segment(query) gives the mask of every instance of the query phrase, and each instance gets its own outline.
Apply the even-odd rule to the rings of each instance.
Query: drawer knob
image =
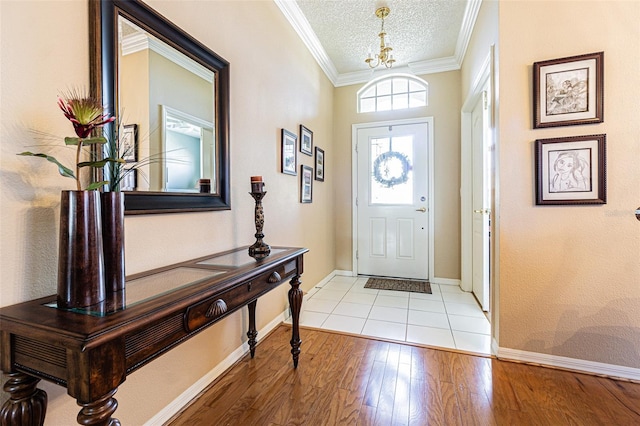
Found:
[[[268,282],[273,284],[276,283],[280,282],[282,280],[280,274],[277,272],[275,271],[269,276],[268,281]]]
[[[209,307],[206,313],[206,318],[211,318],[219,316],[223,314],[227,311],[227,306],[225,302],[221,299],[217,299],[219,300],[214,301]]]

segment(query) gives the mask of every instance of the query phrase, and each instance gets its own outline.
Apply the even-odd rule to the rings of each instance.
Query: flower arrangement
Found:
[[[101,103],[96,99],[89,96],[85,93],[77,90],[71,90],[62,97],[58,97],[58,105],[65,116],[73,125],[77,137],[65,137],[65,146],[75,146],[76,154],[75,171],[65,166],[52,156],[42,153],[23,152],[17,155],[39,157],[57,165],[59,172],[62,176],[73,178],[76,182],[77,190],[82,190],[80,175],[80,169],[85,167],[102,168],[109,164],[121,164],[125,161],[116,156],[111,156],[95,161],[81,161],[81,154],[84,147],[97,144],[104,145],[108,140],[102,136],[91,136],[93,132],[108,123],[114,122],[116,118],[104,113]],[[85,190],[96,190],[109,183],[108,181],[90,182]]]

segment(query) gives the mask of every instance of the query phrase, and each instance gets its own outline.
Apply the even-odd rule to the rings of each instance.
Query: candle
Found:
[[[251,176],[251,191],[255,193],[260,192],[264,192],[264,184],[262,176]]]

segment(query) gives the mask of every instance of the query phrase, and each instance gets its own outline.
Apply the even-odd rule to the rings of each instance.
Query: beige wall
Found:
[[[459,194],[460,182],[460,71],[455,71],[419,76],[429,84],[429,95],[428,106],[407,110],[357,114],[357,92],[364,84],[341,87],[335,90],[334,103],[334,130],[335,152],[334,165],[329,173],[335,173],[336,179],[334,184],[336,213],[336,269],[352,271],[352,124],[375,122],[421,117],[434,117],[434,150],[435,168],[434,172],[435,268],[435,277],[439,278],[460,279],[460,198]]]
[[[264,175],[268,193],[264,201],[266,242],[272,245],[306,246],[311,250],[305,258],[303,286],[306,290],[334,270],[333,175],[330,170],[334,156],[332,127],[333,87],[273,1],[170,2],[154,0],[151,5],[231,63],[231,211],[165,215],[129,216],[125,219],[127,274],[254,242],[254,202],[248,194],[250,175]],[[62,138],[73,130],[56,105],[56,94],[70,86],[89,85],[87,0],[34,2],[0,1],[1,78],[0,95],[1,130],[0,197],[1,306],[55,293],[58,218],[60,190],[72,188],[73,181],[59,177],[54,166],[38,159],[16,157],[16,153],[40,144],[29,128],[55,135],[48,145],[63,146]],[[126,425],[142,425],[223,360],[246,340],[247,313],[236,313],[128,377],[115,396],[120,403],[116,416]],[[280,129],[284,127],[296,133],[301,122],[314,132],[314,143],[325,149],[328,172],[324,183],[314,183],[313,204],[299,204],[299,178],[279,173]],[[72,424],[79,408],[62,387],[44,383],[49,400],[47,425]],[[287,285],[282,286],[258,301],[257,325],[260,329],[285,310]],[[64,148],[55,148],[53,153],[72,163]],[[300,164],[314,165],[311,157],[299,155]]]
[[[640,205],[640,117],[637,101],[640,97],[639,2],[502,1],[499,5],[499,156],[499,269],[500,347],[640,368],[640,225],[631,213]],[[263,174],[267,183],[265,235],[267,243],[310,247],[302,285],[306,290],[333,269],[351,269],[351,212],[350,175],[351,123],[404,118],[408,116],[355,117],[355,86],[334,90],[273,2],[235,1],[199,2],[169,2],[157,0],[148,2],[231,62],[232,211],[226,212],[126,217],[127,268],[129,273],[252,242],[253,205],[247,194],[250,175]],[[72,130],[55,105],[57,92],[70,86],[88,84],[87,6],[84,0],[42,2],[0,1],[0,256],[1,282],[0,305],[5,306],[55,292],[59,191],[73,187],[70,180],[59,177],[51,165],[14,154],[41,143],[56,144]],[[125,424],[143,424],[244,342],[245,313],[237,313],[127,378],[116,396],[121,404],[116,415]],[[535,206],[533,199],[533,143],[536,138],[602,133],[608,134],[608,203],[603,206]],[[605,123],[594,125],[531,130],[532,62],[605,50]],[[295,131],[301,122],[314,131],[314,142],[326,152],[326,182],[314,184],[314,204],[298,204],[298,178],[279,174],[280,127]],[[463,71],[422,76],[431,84],[430,108],[463,100],[475,70],[465,64]],[[459,161],[440,133],[444,128],[459,150],[459,104],[448,107],[451,123],[437,111],[415,111],[416,116],[435,116],[436,145],[452,173]],[[49,424],[70,424],[79,409],[63,388],[44,383],[49,396]],[[485,1],[480,14],[492,9],[472,46],[469,58],[482,58],[496,34],[497,3]],[[286,306],[284,286],[258,303],[258,328],[275,318]],[[458,277],[457,259],[436,270],[437,276]],[[30,128],[56,136],[47,143]],[[63,147],[52,152],[71,163]],[[298,156],[302,163],[312,165],[311,157]],[[458,223],[445,228],[458,233]]]
[[[500,115],[499,122],[500,176],[499,259],[500,347],[640,368],[640,224],[632,213],[640,204],[640,107],[640,1],[600,1],[586,2],[564,1],[506,1],[500,3]],[[534,199],[534,143],[536,139],[601,133],[607,134],[607,204],[588,206],[536,206]],[[532,130],[532,64],[538,61],[594,52],[604,51],[604,123]]]

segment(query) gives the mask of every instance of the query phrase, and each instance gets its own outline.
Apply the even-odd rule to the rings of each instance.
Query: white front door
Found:
[[[489,244],[490,206],[488,193],[489,183],[488,163],[489,157],[487,139],[486,135],[488,118],[488,105],[487,86],[472,111],[472,163],[473,188],[472,201],[473,212],[472,227],[472,290],[484,311],[489,311]]]
[[[361,128],[357,130],[357,270],[358,274],[423,279],[429,279],[429,204],[428,157],[429,122]]]

